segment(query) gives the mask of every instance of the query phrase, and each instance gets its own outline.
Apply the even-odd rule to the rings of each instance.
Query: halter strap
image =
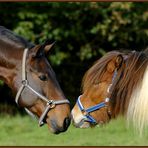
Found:
[[[96,124],[97,123],[95,119],[88,113],[93,112],[102,108],[106,106],[106,102],[102,102],[94,106],[90,107],[86,109],[84,108],[80,100],[81,95],[80,97],[79,95],[77,102],[78,105],[80,109],[84,114],[87,118],[86,117],[86,121],[93,123],[91,124]],[[107,98],[105,99],[109,101],[109,98]]]
[[[110,90],[117,75],[117,69],[115,69],[112,79],[112,83],[108,86],[107,91],[109,94],[110,92]]]
[[[94,106],[90,107],[86,109],[85,110],[80,100],[81,95],[80,97],[79,95],[78,100],[77,102],[79,107],[81,111],[84,111],[88,113],[92,112],[101,108],[105,106],[106,106],[105,102],[102,102]]]
[[[22,62],[22,82],[21,82],[22,84],[17,93],[16,96],[15,100],[17,104],[19,104],[18,102],[21,95],[23,91],[26,87],[39,97],[40,97],[40,99],[46,102],[46,107],[44,111],[40,117],[39,120],[39,126],[41,126],[45,123],[43,121],[45,117],[49,111],[51,109],[55,107],[55,105],[57,105],[67,103],[69,104],[69,101],[67,100],[59,100],[55,101],[53,100],[49,100],[44,96],[32,88],[29,84],[28,79],[27,81],[26,68],[26,64],[27,54],[29,49],[27,48],[24,49],[24,50]],[[29,115],[31,115],[33,118],[35,115],[33,113],[26,108],[25,109]]]

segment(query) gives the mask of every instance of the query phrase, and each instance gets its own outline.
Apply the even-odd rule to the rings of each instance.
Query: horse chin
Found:
[[[82,120],[78,123],[75,123],[73,119],[72,121],[73,125],[77,128],[83,128],[81,129],[88,128],[101,127],[105,124],[105,121],[99,121],[99,122],[95,124],[91,124],[91,123],[84,120]]]
[[[59,134],[61,131],[56,128],[52,126],[49,120],[46,120],[46,121],[49,131],[50,132],[54,134]]]
[[[92,124],[88,122],[83,122],[83,124],[81,124],[80,123],[79,128],[88,128],[101,127],[105,124],[103,121],[98,122],[100,123]]]
[[[84,128],[82,129],[87,128],[91,127],[91,124],[89,122],[83,122],[83,124],[78,127],[80,128]]]
[[[66,126],[60,126],[57,121],[58,120],[52,119],[47,118],[46,121],[46,122],[48,126],[49,131],[54,134],[58,134],[64,132],[68,129],[70,122],[69,122],[68,126],[64,127]]]
[[[74,123],[76,122],[72,121],[74,126],[77,128],[87,128],[91,127],[91,124],[88,122],[86,122],[82,120],[78,123]]]

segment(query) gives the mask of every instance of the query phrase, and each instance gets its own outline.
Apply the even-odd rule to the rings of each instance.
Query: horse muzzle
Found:
[[[91,124],[87,119],[86,116],[84,116],[81,112],[77,112],[73,109],[71,113],[71,120],[73,125],[77,128],[88,128],[92,125]]]
[[[48,119],[47,117],[46,121],[48,125],[48,127],[52,133],[57,134],[62,133],[60,132],[65,132],[68,128],[70,124],[71,120],[69,117],[67,117],[62,121],[64,122],[60,124],[56,119]]]
[[[72,118],[72,124],[77,128],[89,128],[91,126],[89,122],[88,122],[84,119],[83,118],[80,122],[76,123]]]

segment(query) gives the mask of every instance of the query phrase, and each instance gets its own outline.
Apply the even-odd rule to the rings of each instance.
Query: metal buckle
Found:
[[[44,122],[42,121],[38,123],[39,127],[43,126],[44,124]]]
[[[82,110],[83,115],[85,116],[89,115],[87,114],[89,113],[84,110]]]
[[[108,103],[110,100],[111,99],[107,97],[106,99],[105,97],[105,103]]]
[[[25,86],[29,85],[28,84],[28,80],[22,80],[22,84]]]
[[[49,100],[47,103],[47,106],[50,106],[50,108],[54,108],[56,104],[55,104],[53,100]]]

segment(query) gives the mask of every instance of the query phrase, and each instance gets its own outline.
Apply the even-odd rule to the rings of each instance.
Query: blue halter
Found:
[[[86,109],[84,108],[80,100],[81,96],[81,94],[78,98],[77,103],[79,108],[82,112],[86,118],[86,120],[84,121],[90,122],[92,124],[97,124],[96,120],[92,117],[89,113],[93,112],[107,106],[108,101],[109,103],[110,98],[106,97],[104,101],[94,106],[90,107]],[[110,89],[117,74],[117,70],[115,70],[113,75],[112,82],[108,87],[107,91],[109,94],[110,90]]]
[[[90,107],[86,109],[84,108],[80,100],[81,95],[80,97],[79,95],[77,102],[78,105],[80,109],[84,114],[86,116],[86,120],[84,120],[93,124],[94,124],[98,123],[96,121],[89,113],[100,109],[101,108],[105,107],[106,106],[106,102],[110,101],[109,100],[109,98],[104,99],[107,101],[103,102],[102,102],[94,106]]]

